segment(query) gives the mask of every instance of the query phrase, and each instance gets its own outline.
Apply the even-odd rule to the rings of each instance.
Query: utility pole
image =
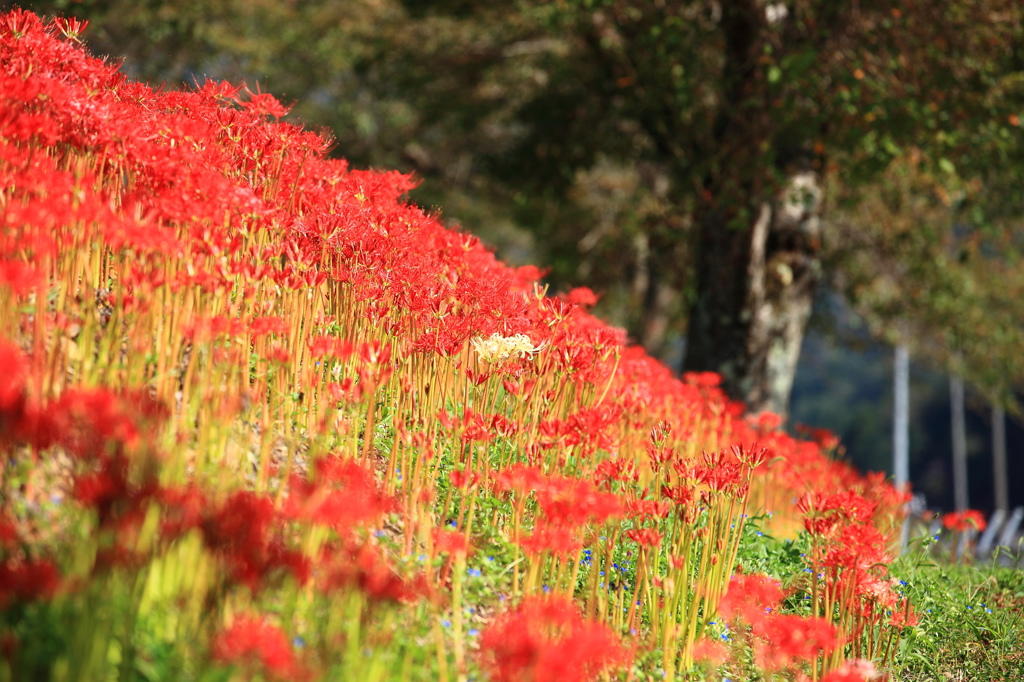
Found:
[[[1001,405],[995,404],[992,409],[993,468],[995,510],[1009,512],[1007,463],[1005,419],[1005,410]]]
[[[905,342],[896,345],[894,363],[894,409],[893,448],[894,458],[893,467],[895,488],[901,492],[906,492],[909,482],[909,351]],[[910,522],[908,509],[908,517],[904,521],[901,533],[901,552],[905,550],[909,539]]]
[[[967,481],[966,448],[965,412],[964,397],[964,383],[961,377],[952,374],[950,381],[951,401],[951,414],[953,449],[953,468],[954,504],[956,511],[963,511],[968,509],[968,488]]]

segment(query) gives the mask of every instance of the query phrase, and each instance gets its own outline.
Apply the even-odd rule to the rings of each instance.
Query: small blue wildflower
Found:
[[[482,573],[479,569],[473,568],[471,568],[467,570],[468,575],[472,576],[473,577],[479,577],[483,574]]]

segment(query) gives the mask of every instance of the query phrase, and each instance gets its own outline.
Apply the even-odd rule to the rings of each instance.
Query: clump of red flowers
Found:
[[[526,598],[517,608],[498,617],[483,633],[480,643],[480,661],[494,682],[583,682],[628,665],[632,659],[632,653],[605,623],[585,620],[571,599],[559,596]]]
[[[751,641],[758,667],[770,671],[790,668],[804,662],[816,660],[820,654],[828,654],[841,644],[837,628],[825,618],[814,616],[803,616],[780,613],[780,606],[785,593],[777,580],[762,574],[738,575],[732,577],[728,590],[718,607],[722,618],[740,632],[746,631]]]
[[[972,529],[977,532],[983,532],[987,526],[987,521],[980,511],[972,509],[968,509],[963,511],[946,513],[942,517],[943,526],[948,530],[958,533],[965,532]]]
[[[212,655],[214,660],[237,667],[247,672],[250,677],[258,673],[264,673],[267,679],[285,682],[296,682],[310,677],[309,672],[299,663],[290,640],[281,629],[260,616],[243,615],[236,618],[233,623],[215,637],[212,647]]]

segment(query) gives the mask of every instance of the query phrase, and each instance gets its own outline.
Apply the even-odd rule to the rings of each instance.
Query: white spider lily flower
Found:
[[[513,357],[521,358],[535,355],[546,347],[546,342],[535,347],[527,335],[521,334],[505,337],[498,333],[493,333],[490,338],[476,337],[471,342],[481,359],[490,362],[497,362]]]

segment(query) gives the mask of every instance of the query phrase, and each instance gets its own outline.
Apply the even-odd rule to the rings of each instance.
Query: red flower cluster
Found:
[[[801,663],[814,660],[822,653],[827,654],[842,643],[835,626],[824,618],[812,616],[806,617],[778,613],[784,593],[778,582],[768,576],[756,574],[744,575],[740,574],[732,577],[728,591],[721,601],[719,612],[726,621],[740,627],[748,628],[754,640],[753,647],[759,668],[772,671],[792,667]]]
[[[944,527],[949,530],[960,533],[972,529],[978,532],[984,531],[987,526],[987,521],[981,512],[977,510],[969,509],[961,512],[953,512],[947,513],[942,516],[942,522]]]
[[[483,665],[495,682],[582,682],[593,679],[599,674],[629,665],[633,655],[618,639],[607,625],[585,620],[571,599],[560,597],[527,598],[519,607],[498,617],[483,633],[480,644],[480,657]]]
[[[263,617],[242,615],[236,618],[229,627],[217,635],[212,646],[213,658],[218,661],[240,667],[251,674],[263,671],[270,680],[298,681],[309,677],[309,673],[298,663],[291,643],[286,635],[276,626],[267,622]]]

